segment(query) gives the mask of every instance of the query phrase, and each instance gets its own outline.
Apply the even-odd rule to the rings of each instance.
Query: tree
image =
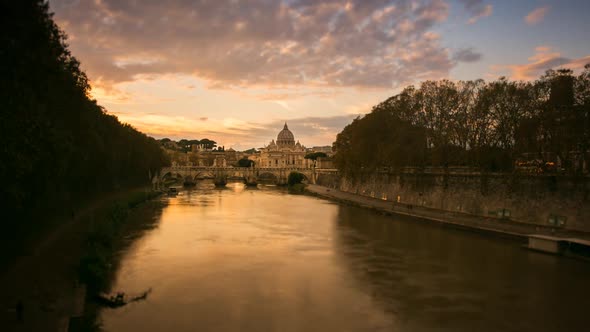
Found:
[[[208,138],[204,138],[200,140],[200,144],[201,144],[207,149],[212,149],[216,147],[217,145],[217,143],[215,141],[207,139]]]
[[[327,154],[323,152],[312,152],[314,153],[310,153],[306,154],[304,158],[306,159],[317,160],[317,158],[322,157],[324,158],[327,157]]]
[[[257,150],[254,148],[252,148],[250,149],[242,151],[247,154],[252,154],[256,153]]]
[[[80,64],[67,48],[66,36],[53,21],[46,0],[3,2],[0,41],[6,46],[0,53],[0,97],[3,103],[0,109],[0,133],[4,147],[0,151],[0,180],[3,184],[0,199],[7,208],[5,214],[13,216],[2,222],[8,235],[14,230],[35,227],[46,218],[44,213],[57,210],[64,211],[86,199],[104,192],[150,184],[150,177],[170,162],[156,140],[121,122],[89,97],[90,86],[85,73],[81,71]]]
[[[238,160],[237,165],[239,167],[252,167],[254,165],[254,161],[251,160],[246,158],[241,158],[243,159]]]
[[[357,118],[338,135],[334,147],[336,152],[335,163],[339,169],[350,175],[360,171],[371,171],[384,166],[398,167],[407,165],[420,163],[423,159],[423,150],[426,144],[426,137],[425,130],[401,119],[398,115],[398,104],[394,102],[377,105],[371,113],[362,118]]]
[[[369,114],[355,119],[338,134],[333,146],[335,152],[334,161],[338,169],[349,176],[359,172],[373,171],[382,167],[422,166],[428,165],[449,166],[471,166],[494,171],[511,171],[518,158],[536,153],[537,158],[555,160],[555,154],[569,170],[583,170],[590,146],[590,64],[582,73],[575,77],[570,69],[562,69],[548,72],[535,82],[516,82],[503,78],[487,83],[482,80],[453,82],[447,80],[423,82],[418,89],[412,86],[376,105]]]
[[[301,173],[297,172],[291,172],[288,177],[288,184],[289,186],[293,186],[297,184],[301,184],[304,179],[305,179],[305,175]]]
[[[453,121],[454,113],[459,107],[460,99],[456,84],[447,80],[441,81],[427,81],[422,83],[416,95],[418,104],[421,106],[419,115],[420,119],[419,124],[426,129],[427,137],[427,146],[431,151],[432,158],[431,162],[437,165],[446,165],[449,160],[449,151],[454,139]]]
[[[587,164],[588,152],[590,148],[590,64],[586,64],[581,74],[575,78],[574,85],[574,108],[577,127],[576,128],[576,141],[577,149],[580,153],[580,158],[578,158],[576,167],[578,171],[583,171],[583,165]]]
[[[186,152],[188,152],[191,148],[191,144],[190,146],[189,140],[185,139],[182,139],[177,142],[177,143],[181,151]]]

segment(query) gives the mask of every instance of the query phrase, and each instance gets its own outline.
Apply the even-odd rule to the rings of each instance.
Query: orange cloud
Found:
[[[552,47],[543,45],[541,46],[537,46],[535,49],[535,51],[540,52],[548,52],[552,49],[550,48]]]
[[[525,18],[525,22],[530,25],[533,25],[541,22],[547,14],[550,8],[549,6],[544,6],[535,9],[528,14]]]
[[[134,81],[140,76],[156,76],[169,74],[192,75],[207,81],[211,87],[231,88],[247,86],[292,86],[388,88],[416,78],[448,75],[451,68],[456,65],[446,49],[437,38],[430,38],[429,31],[448,18],[449,6],[447,0],[422,0],[405,3],[379,0],[279,1],[254,0],[241,2],[231,0],[218,0],[210,2],[195,2],[182,0],[156,1],[128,1],[112,0],[90,1],[56,1],[50,2],[58,23],[67,28],[67,33],[79,37],[71,41],[72,52],[81,60],[83,68],[92,80],[114,85],[118,83]],[[482,4],[482,0],[463,0],[470,5],[469,13],[473,15],[488,15],[491,9]],[[420,53],[424,58],[412,56]]]
[[[492,5],[486,5],[482,11],[469,19],[468,22],[468,24],[473,24],[477,22],[480,18],[491,16],[493,12],[493,8]]]
[[[590,55],[581,58],[571,59],[563,56],[557,51],[548,46],[539,46],[535,48],[535,55],[528,58],[529,62],[525,64],[499,65],[494,65],[491,67],[492,73],[488,74],[490,76],[508,76],[516,80],[532,80],[536,79],[546,71],[550,69],[565,68],[575,70],[581,70],[585,64],[590,63]]]
[[[492,5],[488,4],[486,5],[484,0],[458,0],[463,5],[465,10],[470,16],[469,20],[466,22],[469,24],[473,24],[477,22],[480,18],[487,17],[492,15],[493,9]]]

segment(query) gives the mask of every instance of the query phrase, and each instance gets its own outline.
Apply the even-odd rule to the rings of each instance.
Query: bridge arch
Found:
[[[288,180],[288,178],[291,173],[298,173],[302,175],[303,177],[304,182],[309,183],[313,180],[307,175],[312,175],[305,172],[300,171],[296,170],[290,170],[286,175]]]
[[[213,172],[209,171],[199,171],[201,172],[197,172],[194,176],[194,180],[209,179],[211,179],[215,177],[215,175]]]
[[[260,173],[259,171],[257,178],[260,180],[267,180],[278,181],[280,177],[281,176],[275,173],[276,172],[268,171],[261,171]]]
[[[171,178],[178,179],[183,179],[184,177],[181,173],[173,171],[169,171],[165,173],[160,177],[162,180],[169,179],[173,179]]]

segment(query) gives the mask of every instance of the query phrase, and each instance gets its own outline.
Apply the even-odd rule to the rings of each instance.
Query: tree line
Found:
[[[375,106],[369,114],[354,120],[339,133],[334,144],[336,166],[345,173],[351,174],[361,171],[371,171],[383,167],[465,166],[493,172],[512,172],[532,163],[541,171],[579,174],[587,171],[588,154],[590,146],[590,63],[578,76],[570,69],[550,70],[533,82],[513,81],[503,78],[489,82],[482,80],[452,82],[448,80],[426,81],[417,86],[408,86],[400,93]]]
[[[2,17],[0,64],[0,90],[2,102],[0,128],[2,143],[0,150],[0,182],[2,187],[0,199],[6,208],[2,214],[13,218],[3,218],[4,227],[24,224],[42,212],[58,212],[69,211],[69,206],[87,197],[116,190],[149,184],[149,177],[170,162],[156,140],[121,122],[91,99],[89,82],[78,61],[68,49],[65,34],[54,22],[46,1],[36,0],[21,1],[3,1],[1,7]]]
[[[314,152],[306,154],[304,158],[306,159],[310,159],[314,161],[318,159],[319,158],[326,158],[328,157],[326,153],[322,152]]]
[[[186,153],[187,152],[191,151],[193,145],[201,145],[203,148],[211,150],[217,146],[217,142],[206,138],[200,140],[196,139],[181,139],[178,141],[174,141],[168,138],[164,138],[159,140],[159,141],[165,148]]]

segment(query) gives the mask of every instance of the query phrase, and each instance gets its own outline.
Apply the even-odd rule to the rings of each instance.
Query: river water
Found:
[[[531,252],[521,248],[519,243],[439,227],[415,221],[401,220],[356,207],[346,206],[309,196],[291,195],[275,186],[249,189],[238,183],[231,183],[224,189],[217,189],[210,183],[203,182],[195,189],[181,192],[177,197],[161,197],[167,203],[157,218],[155,228],[142,234],[122,254],[120,266],[111,289],[138,293],[149,288],[153,290],[146,300],[135,302],[118,309],[104,309],[99,313],[106,331],[478,331],[590,331],[590,263]]]

